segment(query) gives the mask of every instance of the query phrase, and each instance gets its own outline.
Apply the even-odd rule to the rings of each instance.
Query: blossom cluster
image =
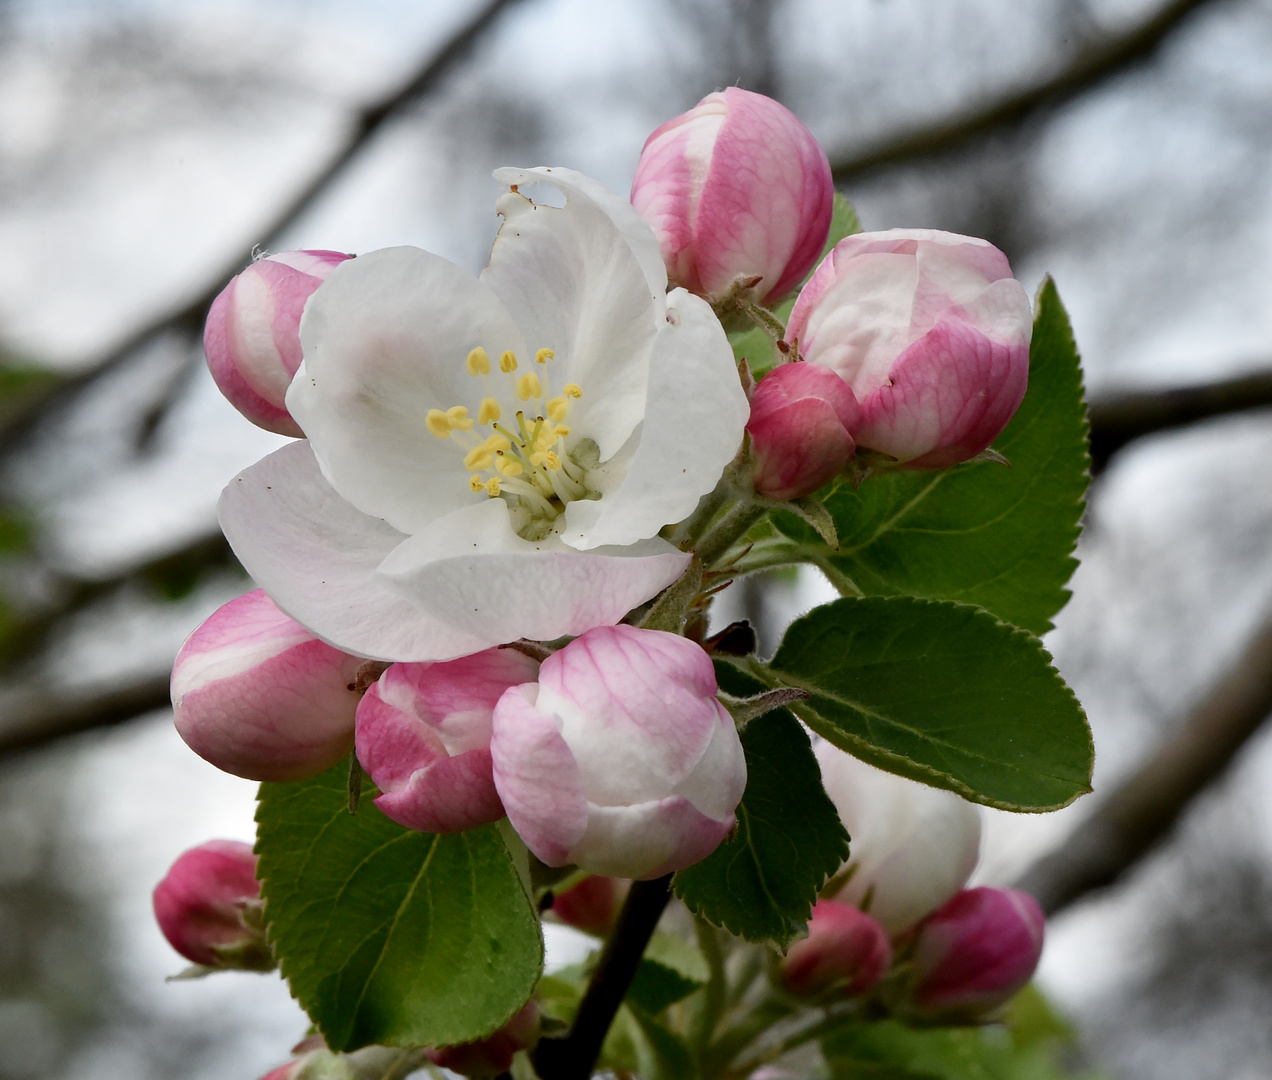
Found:
[[[835,193],[827,158],[809,131],[776,101],[731,87],[657,129],[645,143],[629,200],[564,167],[497,169],[499,231],[480,277],[422,249],[398,247],[352,256],[325,251],[287,252],[257,260],[227,286],[210,311],[204,345],[216,385],[249,420],[295,440],[231,480],[219,504],[222,529],[258,588],[220,608],[185,642],[172,671],[176,728],[194,751],[224,770],[256,781],[314,777],[352,754],[376,787],[375,806],[407,830],[460,832],[505,818],[539,862],[597,875],[556,900],[558,914],[592,931],[610,926],[615,892],[610,879],[653,879],[703,860],[734,830],[747,770],[730,699],[720,696],[701,616],[713,591],[729,581],[754,508],[807,499],[829,482],[878,470],[944,468],[978,457],[1004,427],[1025,394],[1032,313],[1002,253],[983,240],[915,228],[849,235],[826,250]],[[815,907],[808,937],[787,954],[782,975],[793,994],[864,994],[904,955],[910,1007],[936,1015],[971,1014],[1000,1003],[1030,974],[1041,938],[1041,917],[1015,894],[960,891],[974,863],[980,825],[968,803],[873,771],[827,745],[821,752],[824,782],[853,838],[853,863],[840,891]],[[195,947],[160,914],[170,941],[202,965],[221,964],[226,942],[258,933],[241,916],[256,900],[248,876]],[[758,382],[734,357],[730,331],[765,329],[775,364]],[[985,945],[1013,913],[1020,929],[1005,959]],[[799,287],[785,326],[772,309]],[[674,617],[653,619],[664,597]]]

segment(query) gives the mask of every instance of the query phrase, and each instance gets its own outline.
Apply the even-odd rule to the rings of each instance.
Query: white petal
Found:
[[[481,281],[499,296],[516,321],[530,351],[548,347],[556,354],[549,370],[555,394],[569,381],[580,385],[584,396],[571,406],[568,422],[576,435],[595,439],[603,461],[618,451],[644,413],[649,351],[663,320],[664,300],[652,288],[639,256],[607,208],[574,181],[578,174],[556,170],[499,170],[495,176],[506,183],[548,182],[566,194],[567,204],[562,208],[533,203],[520,193],[508,191],[498,201],[497,210],[504,218]],[[653,244],[652,231],[637,219]]]
[[[523,540],[511,527],[506,502],[490,499],[447,516],[404,542],[386,558],[379,569],[431,610],[441,612],[467,638],[478,638],[483,648],[523,637],[544,640],[582,632],[594,626],[617,623],[632,608],[657,594],[682,573],[690,557],[658,539],[628,547],[579,553],[552,538],[534,542]]]
[[[281,449],[237,476],[224,491],[219,506],[220,523],[238,559],[281,609],[331,645],[350,653],[386,660],[446,659],[480,650],[488,644],[424,612],[376,570],[383,558],[402,543],[404,536],[382,520],[366,516],[340,498],[323,477],[307,442],[299,441]]]
[[[437,516],[474,502],[463,461],[464,450],[454,438],[438,439],[424,425],[428,411],[463,404],[475,416],[483,391],[481,381],[467,374],[465,362],[470,350],[481,345],[495,361],[503,350],[525,351],[513,321],[497,297],[469,273],[442,258],[416,248],[402,247],[372,252],[341,264],[308,300],[300,329],[304,360],[287,393],[287,407],[309,438],[324,474],[338,493],[363,513],[383,518],[401,532],[414,533]]]
[[[572,502],[567,508],[560,538],[580,551],[654,536],[662,526],[684,519],[695,508],[701,496],[712,490],[740,444],[749,409],[725,334],[707,302],[679,288],[668,295],[668,318],[653,348],[646,412],[639,442],[621,481],[598,500]]]

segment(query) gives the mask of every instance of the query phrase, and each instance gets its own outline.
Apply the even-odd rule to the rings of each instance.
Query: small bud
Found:
[[[746,426],[751,437],[754,483],[757,493],[773,499],[790,500],[812,493],[847,468],[856,450],[852,432],[859,420],[860,409],[851,389],[830,369],[807,363],[788,363],[772,369],[759,384],[752,399],[750,418]]]
[[[892,959],[892,952],[886,931],[878,922],[856,908],[830,900],[822,900],[814,905],[808,927],[808,936],[791,946],[781,965],[782,977],[788,989],[798,995],[812,995],[830,992],[846,997],[858,995],[872,988],[888,970]]]
[[[280,434],[300,437],[304,434],[285,408],[285,394],[302,357],[298,326],[307,299],[338,264],[352,256],[325,250],[281,252],[256,261],[230,281],[210,306],[204,334],[205,355],[214,381],[228,400],[254,424]]]
[[[735,811],[746,783],[745,759],[733,720],[715,697],[718,689],[710,658],[697,644],[674,634],[621,625],[591,629],[542,662],[537,683],[508,689],[495,708],[491,747],[495,784],[512,824],[531,851],[548,866],[572,864],[592,873],[648,880],[693,864],[714,850],[735,825]]]
[[[981,887],[959,892],[920,926],[912,955],[913,1004],[921,1013],[952,1019],[973,1019],[1003,1004],[1029,981],[1040,959],[1043,944],[1045,916],[1033,897],[1018,890]]]
[[[802,358],[835,371],[852,389],[863,413],[854,434],[858,446],[884,453],[914,468],[939,468],[968,460],[985,450],[1010,420],[1026,391],[1033,317],[1024,287],[1013,278],[1006,257],[986,241],[932,230],[898,229],[847,237],[828,254],[798,296],[787,327],[787,340],[796,341]]]
[[[893,936],[907,930],[961,889],[978,861],[981,827],[978,809],[954,794],[887,773],[866,764],[825,742],[815,748],[825,788],[851,838],[847,881],[833,899],[864,909]]]
[[[663,124],[646,141],[635,173],[630,202],[654,229],[672,282],[716,302],[736,288],[765,305],[775,303],[798,284],[820,255],[828,234],[833,208],[833,183],[827,157],[811,133],[789,110],[770,98],[734,87],[706,96],[694,109]]]
[[[464,1076],[483,1078],[495,1077],[508,1071],[511,1067],[514,1055],[520,1050],[532,1048],[538,1041],[541,1023],[541,1015],[537,1004],[532,1000],[525,1006],[500,1030],[488,1038],[454,1046],[427,1050],[427,1057],[436,1065]]]
[[[187,639],[174,662],[171,690],[177,732],[194,751],[221,770],[253,780],[294,780],[316,775],[342,759],[352,747],[357,695],[350,688],[363,661],[330,647],[280,611],[262,590],[255,590],[219,608]]]
[[[207,842],[183,853],[153,891],[153,908],[160,930],[175,950],[193,963],[212,968],[232,968],[263,971],[274,969],[275,963],[265,937],[259,898],[260,887],[255,878],[256,857],[247,843],[219,840]]]
[[[606,937],[613,928],[626,886],[615,878],[596,875],[591,875],[554,897],[551,910],[565,924],[599,937]]]
[[[360,762],[382,793],[374,802],[388,817],[408,828],[424,832],[457,832],[503,818],[504,814],[492,777],[490,745],[492,716],[496,702],[509,687],[534,682],[539,664],[517,650],[495,648],[444,663],[397,663],[390,666],[364,696],[357,709],[356,750]]]

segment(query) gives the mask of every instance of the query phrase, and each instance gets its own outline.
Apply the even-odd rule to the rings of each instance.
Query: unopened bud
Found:
[[[510,1069],[515,1054],[521,1050],[532,1048],[538,1041],[541,1023],[541,1015],[537,1003],[530,1001],[499,1031],[485,1039],[453,1046],[427,1050],[426,1054],[434,1064],[461,1075],[479,1078],[496,1077]]]
[[[275,781],[299,779],[318,774],[344,757],[352,747],[358,695],[350,688],[363,661],[327,645],[282,612],[262,590],[255,590],[221,607],[186,640],[173,666],[171,689],[176,727],[183,740],[198,754],[222,770],[250,779]]]
[[[854,433],[858,447],[878,451],[914,468],[944,467],[970,459],[987,448],[1011,418],[1026,392],[1032,322],[1029,300],[1002,253],[986,241],[933,230],[899,229],[848,236],[829,253],[799,294],[785,332],[806,361],[833,369],[851,388],[861,407],[861,420]]]
[[[645,143],[632,184],[631,202],[655,231],[671,281],[714,301],[722,299],[735,289],[764,304],[774,303],[798,284],[820,255],[828,234],[833,208],[833,182],[827,157],[812,134],[788,109],[770,98],[735,87],[707,95],[696,107],[658,127]]]
[[[551,910],[565,924],[599,937],[606,937],[613,928],[626,887],[619,879],[598,875],[591,875],[554,897]]]
[[[751,438],[755,491],[772,499],[787,500],[810,494],[846,469],[854,456],[855,444],[852,433],[860,417],[860,409],[851,389],[830,369],[806,363],[787,363],[774,368],[759,383],[752,398],[750,418],[746,426]]]
[[[1043,945],[1045,916],[1033,897],[1018,890],[982,887],[959,892],[921,925],[912,954],[913,1004],[921,1013],[950,1018],[973,1018],[998,1007],[1026,985],[1039,962]]]
[[[334,268],[352,256],[327,250],[281,252],[258,260],[234,277],[212,303],[205,326],[204,347],[209,369],[222,394],[248,419],[271,432],[299,437],[304,434],[288,412],[283,399],[302,358],[298,327],[306,301]]]
[[[861,994],[873,987],[888,970],[892,959],[892,952],[887,933],[878,922],[854,907],[829,900],[822,900],[814,905],[808,927],[808,936],[791,946],[781,965],[783,981],[794,994],[805,995],[831,993],[846,997]]]
[[[153,892],[153,908],[159,927],[173,948],[192,963],[212,968],[233,968],[264,971],[273,969],[276,964],[265,938],[259,884],[255,879],[256,857],[247,843],[215,839],[187,851],[177,859]]]

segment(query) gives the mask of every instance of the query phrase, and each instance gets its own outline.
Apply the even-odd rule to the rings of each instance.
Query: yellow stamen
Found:
[[[479,493],[485,488],[485,483],[480,475],[474,473],[470,478],[469,484],[470,490],[474,493]]]
[[[518,365],[515,355],[510,349],[502,353],[500,360],[500,370],[505,373],[510,373],[516,370]]]
[[[501,487],[499,478],[493,477],[486,482],[485,488],[488,494],[493,497],[500,494]]]
[[[523,375],[517,381],[517,395],[523,401],[543,396],[540,382],[536,374],[531,372]]]
[[[581,398],[582,394],[581,387],[576,384],[570,383],[563,388],[563,392],[566,397],[577,399]]]
[[[494,453],[483,444],[470,450],[465,456],[463,465],[471,470],[482,470],[490,467],[494,460]]]
[[[501,409],[497,401],[492,397],[484,397],[480,404],[477,422],[484,425],[500,419],[501,415]]]
[[[554,471],[561,468],[561,461],[559,455],[553,451],[549,451],[544,458],[544,463],[548,469]]]
[[[425,421],[426,426],[430,433],[441,439],[449,438],[452,428],[451,423],[446,412],[436,409],[431,409],[426,416]]]
[[[548,404],[548,415],[555,421],[559,422],[565,419],[565,414],[570,411],[570,404],[564,397],[554,397]]]
[[[535,359],[538,364],[546,364],[549,360],[553,359],[555,355],[553,350],[549,348],[540,348],[536,353]]]
[[[488,437],[483,444],[486,449],[496,453],[502,453],[510,449],[512,444],[504,435],[496,433]]]
[[[468,417],[468,411],[466,407],[457,405],[447,409],[445,415],[447,420],[453,429],[464,431],[470,430],[474,426],[474,421]]]
[[[469,374],[473,376],[488,374],[491,368],[489,357],[484,348],[479,346],[470,351],[466,360],[466,368]]]
[[[496,458],[495,467],[504,477],[516,477],[524,472],[523,466],[518,462],[510,458],[502,456]]]
[[[562,424],[558,424],[555,429],[555,435],[559,438],[564,438],[570,435],[571,429],[566,425]]]

